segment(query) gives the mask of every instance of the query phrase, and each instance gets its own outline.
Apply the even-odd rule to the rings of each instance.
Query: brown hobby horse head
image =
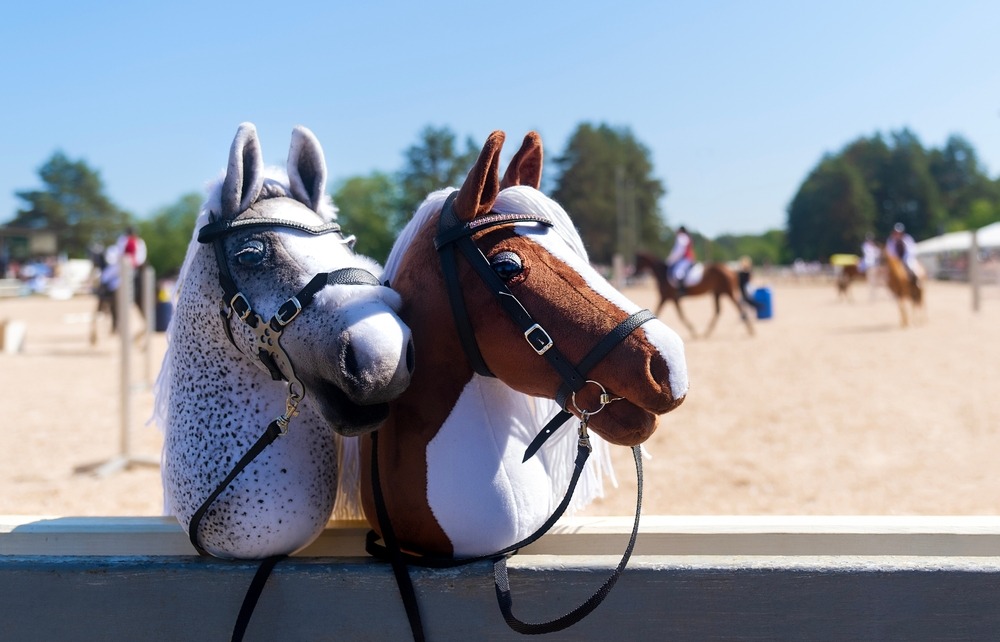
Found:
[[[499,169],[503,132],[493,132],[457,195],[450,189],[430,194],[398,239],[387,262],[385,276],[404,301],[400,316],[412,329],[416,362],[409,389],[390,405],[389,417],[378,431],[379,478],[394,531],[404,548],[425,553],[466,555],[481,554],[512,544],[546,520],[571,468],[577,435],[570,428],[559,431],[571,445],[568,459],[553,456],[561,447],[546,445],[538,456],[522,463],[525,448],[558,405],[552,402],[564,382],[536,340],[546,341],[571,364],[577,364],[619,324],[644,311],[612,287],[588,262],[579,236],[563,208],[539,192],[543,151],[538,134],[529,133],[501,180]],[[623,338],[585,374],[589,382],[565,403],[572,412],[602,410],[588,419],[590,429],[609,443],[631,446],[642,443],[656,430],[658,416],[677,408],[687,394],[688,382],[682,340],[650,313],[647,319]],[[477,259],[505,285],[506,294],[497,294],[460,251],[443,261],[453,267],[477,357],[468,356],[450,300],[438,245],[446,244],[439,229],[442,210],[468,231]],[[362,490],[365,513],[377,530],[369,467],[372,439],[362,436]],[[511,318],[499,299],[515,299],[540,330],[526,330]],[[601,402],[601,386],[608,392],[606,407]]]

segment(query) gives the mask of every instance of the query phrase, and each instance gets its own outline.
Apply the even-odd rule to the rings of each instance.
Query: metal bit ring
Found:
[[[586,380],[585,384],[592,384],[596,386],[600,389],[601,393],[599,397],[600,405],[596,410],[585,410],[580,408],[576,402],[576,390],[571,395],[570,400],[573,407],[580,415],[590,417],[600,412],[607,405],[613,401],[619,400],[621,398],[612,397],[606,390],[603,385],[596,381],[592,380]]]

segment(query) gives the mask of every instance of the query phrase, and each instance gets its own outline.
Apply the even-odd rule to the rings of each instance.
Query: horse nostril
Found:
[[[359,366],[355,352],[352,345],[348,344],[344,350],[344,371],[352,376],[356,375],[359,371]]]
[[[407,344],[405,359],[405,363],[406,367],[408,373],[412,374],[414,367],[414,351],[413,342],[411,338]]]

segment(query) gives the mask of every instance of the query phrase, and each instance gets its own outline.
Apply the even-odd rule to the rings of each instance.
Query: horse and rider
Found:
[[[915,287],[922,272],[916,256],[916,243],[912,236],[905,231],[904,223],[896,223],[885,245],[885,251],[889,256],[899,260],[905,269],[911,285]]]

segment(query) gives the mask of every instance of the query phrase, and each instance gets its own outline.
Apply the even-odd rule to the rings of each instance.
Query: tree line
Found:
[[[884,238],[894,224],[901,221],[918,240],[954,229],[969,229],[1000,220],[1000,180],[989,179],[970,143],[953,135],[942,149],[925,149],[913,133],[907,130],[857,139],[835,154],[825,154],[807,177],[788,206],[786,228],[755,235],[724,235],[710,239],[691,229],[701,259],[725,261],[748,255],[758,264],[790,263],[792,259],[825,260],[833,253],[856,253],[867,233]],[[659,204],[668,193],[665,183],[656,177],[649,150],[628,128],[582,123],[574,130],[561,154],[547,156],[543,189],[571,213],[594,263],[610,264],[615,252],[629,257],[641,249],[665,256],[674,237]],[[95,247],[110,244],[127,225],[134,225],[147,242],[149,262],[161,276],[175,274],[182,263],[203,197],[193,191],[142,220],[121,209],[106,195],[99,173],[81,160],[71,160],[58,151],[38,171],[44,188],[17,192],[17,197],[26,203],[6,226],[47,229],[57,233],[60,251],[71,257],[87,257]],[[462,143],[450,128],[427,126],[403,153],[403,165],[396,173],[378,172],[339,180],[331,191],[343,229],[357,237],[356,250],[383,262],[399,232],[429,193],[442,187],[460,185],[482,145],[468,137]]]
[[[834,253],[856,253],[868,234],[883,242],[895,224],[902,223],[908,233],[918,240],[936,236],[945,232],[976,228],[1000,220],[1000,181],[988,176],[971,144],[959,135],[951,135],[942,149],[925,149],[916,135],[906,128],[884,136],[880,133],[850,142],[840,152],[825,155],[801,184],[787,211],[786,243],[790,258],[825,261]]]

